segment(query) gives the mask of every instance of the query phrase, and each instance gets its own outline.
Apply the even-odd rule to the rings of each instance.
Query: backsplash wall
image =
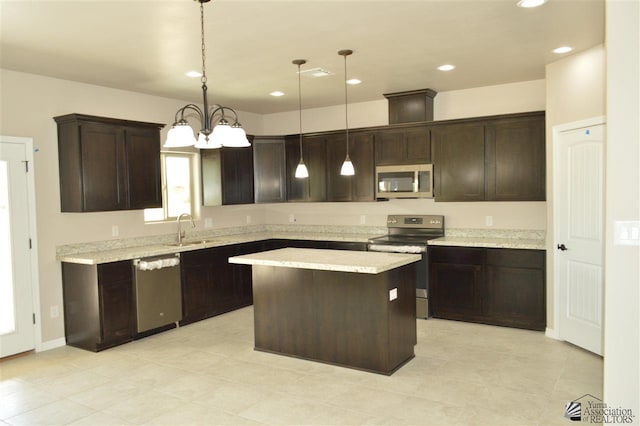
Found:
[[[352,225],[385,226],[387,214],[428,214],[445,215],[445,228],[472,228],[546,230],[546,202],[511,202],[437,203],[432,199],[403,199],[378,202],[328,203],[290,203],[265,205],[264,219],[267,224],[281,224],[292,223],[291,218],[300,224]],[[487,215],[492,222],[492,226],[487,226]]]

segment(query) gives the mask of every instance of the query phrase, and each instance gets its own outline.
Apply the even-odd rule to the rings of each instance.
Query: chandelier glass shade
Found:
[[[200,4],[201,42],[202,60],[202,89],[203,109],[194,104],[188,104],[182,107],[176,112],[174,122],[168,133],[167,138],[163,147],[172,148],[194,146],[200,149],[213,149],[223,147],[246,147],[250,146],[246,133],[239,122],[237,113],[231,108],[215,104],[209,108],[207,96],[207,81],[205,61],[206,61],[204,27],[204,4],[211,0],[197,0]],[[185,117],[190,115],[196,115],[201,124],[197,140],[191,127]],[[233,116],[232,125],[225,117]]]

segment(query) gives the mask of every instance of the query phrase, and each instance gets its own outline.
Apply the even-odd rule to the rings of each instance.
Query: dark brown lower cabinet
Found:
[[[133,269],[131,260],[93,265],[62,262],[66,344],[93,351],[98,351],[143,337],[144,333],[138,334],[136,330],[136,312],[134,296]],[[304,247],[355,250],[366,250],[366,243],[274,239],[198,250],[186,251],[181,254],[181,273],[183,318],[179,324],[184,325],[253,304],[252,277],[251,266],[227,263],[229,257],[284,247]]]
[[[540,250],[522,250],[486,249],[486,269],[487,295],[485,303],[485,314],[489,320],[502,325],[539,330],[544,330],[546,326],[545,257],[545,252]]]
[[[484,254],[483,249],[473,248],[430,248],[429,259],[429,285],[430,301],[432,305],[431,311],[434,317],[473,321],[477,320],[482,317],[482,290],[484,286],[483,271],[483,262]]]
[[[179,324],[184,325],[252,304],[251,267],[244,265],[228,264],[228,258],[233,256],[261,251],[262,243],[258,242],[183,252],[181,264],[182,284],[183,319]]]
[[[133,273],[131,260],[95,265],[87,265],[62,262],[65,327],[66,344],[93,351],[97,351],[133,340],[135,333],[135,314],[133,302]]]
[[[545,252],[541,250],[504,249],[453,247],[439,247],[429,247],[429,271],[430,310],[434,317],[537,330],[544,330],[546,325]]]

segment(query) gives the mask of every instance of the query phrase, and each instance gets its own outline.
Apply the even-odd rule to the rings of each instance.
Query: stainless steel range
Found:
[[[436,215],[389,215],[387,219],[388,234],[383,236],[373,238],[369,240],[368,251],[404,253],[417,253],[422,254],[422,260],[417,263],[416,290],[416,317],[425,319],[429,317],[428,306],[428,269],[427,242],[432,239],[444,237],[444,216]]]

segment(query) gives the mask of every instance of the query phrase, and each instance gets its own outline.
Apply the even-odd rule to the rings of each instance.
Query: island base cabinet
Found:
[[[255,349],[263,351],[287,355],[389,375],[414,357],[414,347],[417,342],[415,314],[415,264],[376,274],[349,273],[255,265],[251,268],[253,272],[253,286],[255,333]],[[397,297],[390,301],[391,290],[397,291]]]

